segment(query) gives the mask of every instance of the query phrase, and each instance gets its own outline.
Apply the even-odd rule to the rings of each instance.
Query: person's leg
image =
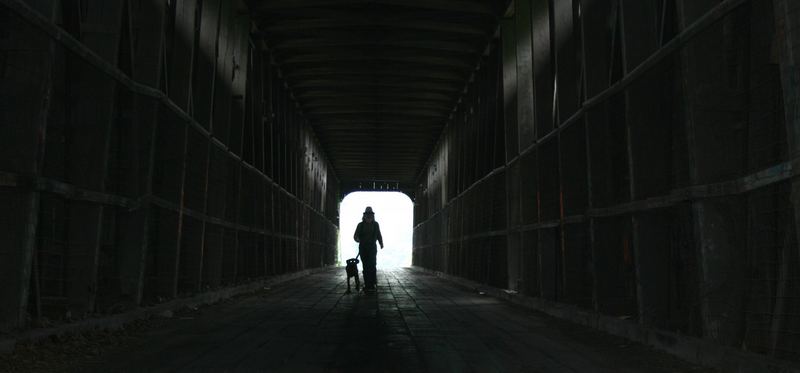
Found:
[[[369,272],[371,288],[375,289],[377,284],[376,273],[376,260],[377,248],[373,248],[373,249],[369,251],[370,263],[370,272]]]
[[[365,289],[372,288],[375,284],[376,258],[376,250],[368,247],[364,247],[359,249],[360,253],[363,267],[364,285]]]

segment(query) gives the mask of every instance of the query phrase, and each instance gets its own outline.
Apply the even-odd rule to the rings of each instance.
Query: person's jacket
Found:
[[[383,241],[379,225],[377,221],[374,221],[370,223],[364,222],[360,222],[358,225],[354,235],[354,240],[362,244],[370,245],[374,245],[377,240],[383,248]]]

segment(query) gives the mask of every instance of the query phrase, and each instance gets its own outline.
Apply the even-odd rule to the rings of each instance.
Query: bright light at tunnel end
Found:
[[[340,206],[340,223],[338,259],[341,265],[347,258],[354,258],[358,252],[358,245],[353,239],[353,235],[366,207],[370,205],[375,213],[375,219],[380,225],[385,246],[383,250],[378,249],[377,262],[377,268],[395,268],[411,266],[412,260],[413,204],[409,197],[399,192],[355,192],[346,196]]]

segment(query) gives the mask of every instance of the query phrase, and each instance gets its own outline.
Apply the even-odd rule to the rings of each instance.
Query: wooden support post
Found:
[[[519,150],[517,120],[517,80],[516,33],[515,22],[513,18],[506,18],[501,21],[501,28],[502,46],[503,86],[505,130],[506,158],[504,163],[506,163],[518,155]]]
[[[170,100],[187,113],[191,113],[190,106],[193,91],[192,78],[194,69],[196,29],[198,0],[175,0],[175,8],[174,33],[172,37],[172,57],[168,76],[167,93]]]
[[[648,0],[635,2],[620,0],[619,21],[622,56],[623,73],[627,74],[654,49],[652,45],[647,45],[646,40],[655,39],[653,30],[648,28],[656,24],[655,20],[646,18],[656,14],[654,1]],[[636,93],[631,93],[634,87],[624,91],[625,113],[624,117],[625,121],[626,153],[628,173],[628,180],[630,191],[629,200],[634,201],[638,199],[637,188],[637,171],[633,151],[632,126],[642,125],[640,120],[644,114],[636,110],[642,110],[644,105],[634,105],[642,101],[637,101]],[[642,324],[645,319],[645,310],[647,305],[644,301],[642,282],[642,267],[643,259],[640,252],[639,229],[639,220],[635,214],[629,215],[631,231],[630,236],[634,262],[634,271],[636,279],[636,291],[637,321]],[[625,13],[626,7],[630,14],[626,20]]]
[[[52,92],[52,73],[55,56],[55,43],[46,35],[35,30],[10,12],[5,19],[7,28],[14,31],[12,37],[0,43],[0,55],[5,57],[5,70],[0,91],[6,109],[0,111],[0,122],[12,130],[0,137],[0,169],[35,178],[40,175],[45,149],[45,139]],[[0,249],[0,301],[0,331],[23,326],[26,322],[31,271],[37,243],[36,239],[39,214],[40,193],[24,183],[20,184],[12,180],[0,180],[0,203],[4,207],[0,215],[0,236],[4,237],[4,242]],[[52,0],[29,1],[32,10],[38,12],[50,20],[55,21],[58,1]]]
[[[164,298],[174,298],[177,293],[177,281],[181,244],[181,234],[184,216],[182,209],[185,205],[184,193],[186,174],[186,157],[188,142],[189,125],[163,111],[156,131],[156,142],[154,148],[156,156],[157,185],[153,186],[154,194],[181,207],[180,211],[175,212],[158,209],[154,210],[153,236],[155,244],[149,256],[156,258],[152,271],[157,278],[153,295]],[[178,0],[175,4],[175,23],[174,34],[167,36],[172,38],[172,57],[168,67],[167,85],[168,97],[186,112],[192,113],[193,82],[192,78],[196,59],[195,45],[197,20],[197,0]]]
[[[134,211],[120,211],[118,218],[120,236],[118,241],[119,251],[120,291],[123,298],[135,305],[141,304],[144,288],[145,263],[148,249],[151,219],[151,206],[148,198],[153,192],[153,171],[155,159],[155,147],[159,116],[159,101],[148,97],[134,96],[135,125],[120,128],[122,139],[122,151],[129,155],[123,159],[128,161],[124,168],[128,172],[122,176],[124,181],[120,184],[124,195],[140,198],[140,203]],[[138,30],[138,41],[133,57],[133,77],[137,82],[153,87],[159,86],[162,78],[164,41],[164,28],[166,11],[164,2],[143,2],[135,15],[134,21]]]
[[[613,35],[609,35],[610,31],[608,20],[613,8],[611,1],[597,0],[588,0],[582,3],[583,9],[592,9],[592,11],[584,12],[581,18],[582,46],[582,56],[584,83],[584,100],[597,94],[609,87],[609,65],[608,52],[611,48],[611,40]],[[582,122],[585,127],[585,134],[587,165],[587,186],[588,209],[592,209],[596,205],[595,198],[594,184],[599,182],[595,176],[597,167],[595,163],[593,147],[600,146],[593,141],[591,127],[594,122],[593,118],[596,114],[590,111],[585,113]],[[589,217],[587,232],[591,255],[592,301],[592,308],[596,311],[600,310],[599,288],[600,279],[599,266],[601,254],[597,242],[598,219],[594,217]]]
[[[70,105],[71,114],[68,131],[67,154],[67,178],[71,184],[94,191],[104,191],[108,169],[110,133],[114,122],[117,86],[116,82],[81,60],[75,60],[75,70],[69,73],[73,78],[69,95],[73,100]],[[68,207],[68,250],[66,282],[66,295],[68,299],[68,308],[74,317],[79,317],[94,310],[97,286],[98,252],[104,227],[104,206],[96,204],[76,201],[71,201]],[[124,0],[90,0],[82,4],[86,12],[81,20],[81,42],[106,61],[116,66],[117,62]]]
[[[507,240],[507,275],[508,281],[507,288],[512,290],[519,291],[525,271],[523,257],[527,254],[523,245],[522,234],[514,228],[520,226],[520,193],[531,193],[520,188],[520,181],[521,173],[527,170],[520,170],[520,163],[516,163],[506,170],[504,177],[506,178],[506,220],[508,229]],[[490,227],[482,227],[488,230]]]
[[[552,37],[551,32],[553,28],[551,24],[552,0],[531,0],[530,10],[531,14],[532,40],[532,56],[534,89],[535,105],[535,117],[533,121],[536,127],[535,132],[537,139],[541,139],[553,130],[554,124],[554,81],[552,49]]]
[[[198,37],[198,49],[195,53],[193,72],[195,79],[192,88],[192,115],[196,121],[209,129],[213,111],[213,95],[215,87],[215,74],[217,63],[219,27],[220,19],[220,0],[203,0],[202,4]]]
[[[505,104],[504,113],[505,122],[501,124],[505,129],[506,152],[503,164],[507,165],[509,160],[518,154],[519,145],[517,124],[518,108],[518,62],[517,50],[518,30],[514,18],[506,18],[501,21],[502,55],[502,63],[503,95]],[[518,232],[511,232],[507,238],[507,259],[508,287],[515,290],[519,288],[519,281],[521,274],[521,257],[522,243]],[[507,184],[506,209],[506,227],[513,227],[519,220],[519,167],[508,170],[504,176]],[[530,44],[528,39],[527,57],[530,62]],[[529,130],[527,136],[532,142],[533,131]],[[532,117],[528,116],[526,125],[532,125]],[[528,110],[532,105],[532,96],[525,100],[530,100]],[[459,188],[458,192],[463,191],[466,186]],[[450,162],[449,166],[453,166],[455,163]],[[460,163],[460,159],[454,161]],[[532,94],[529,88],[528,93]]]
[[[800,64],[800,23],[800,6],[796,1],[786,0],[773,0],[773,9],[775,13],[776,37],[776,43],[779,51],[786,133],[788,139],[789,159],[796,176],[800,166]],[[791,181],[791,200],[794,212],[796,242],[800,242],[800,178],[795,176]],[[781,315],[772,320],[771,331],[771,346],[773,355],[781,342],[781,327],[788,317]],[[787,312],[780,309],[785,306],[786,300],[779,295],[776,300],[778,312]],[[795,245],[796,255],[800,258],[800,245]],[[791,263],[782,263],[784,275],[787,267]],[[784,277],[780,286],[786,286],[788,280]],[[786,261],[789,256],[784,252],[781,260]],[[791,250],[787,246],[784,250]]]
[[[720,64],[723,60],[725,39],[737,36],[724,32],[722,25],[730,19],[724,19],[719,23],[706,29],[682,49],[682,83],[685,97],[686,133],[689,156],[689,179],[693,185],[713,183],[742,173],[743,162],[738,162],[732,157],[745,155],[741,132],[731,126],[736,120],[737,110],[745,109],[744,95],[740,95],[732,88]],[[745,286],[743,277],[745,230],[739,228],[742,221],[746,221],[743,203],[729,197],[692,201],[692,216],[695,246],[699,265],[698,293],[701,297],[700,301],[703,327],[703,336],[726,345],[740,345],[742,336],[743,306]],[[678,0],[678,15],[681,28],[685,28],[712,8],[718,2],[711,0]],[[719,136],[724,131],[727,136]]]
[[[800,24],[800,6],[791,0],[774,0],[774,6],[777,34],[777,43],[780,55],[781,79],[783,94],[784,111],[789,150],[789,155],[793,170],[800,170],[800,32],[798,28]],[[800,179],[794,177],[792,181],[792,201],[795,211],[796,232],[800,243]]]
[[[231,2],[225,1],[220,4],[218,19],[218,33],[216,37],[217,53],[215,61],[215,69],[212,73],[213,89],[210,109],[211,113],[210,130],[213,136],[225,144],[230,145],[231,95],[231,71],[232,47],[235,43],[234,17]],[[223,218],[225,214],[225,183],[220,181],[224,176],[228,167],[228,161],[217,154],[217,148],[209,141],[206,155],[204,177],[204,199],[203,210],[204,214]],[[220,256],[222,241],[215,238],[214,229],[210,229],[209,224],[203,220],[201,224],[198,258],[190,260],[197,263],[196,273],[188,274],[194,291],[200,291],[205,278],[212,283],[218,283],[221,262]],[[209,237],[208,232],[213,232]]]
[[[515,4],[514,31],[516,46],[516,66],[517,74],[516,93],[517,97],[516,103],[518,134],[518,146],[520,150],[525,149],[537,140],[534,119],[534,94],[533,90],[534,78],[534,59],[533,54],[537,52],[532,49],[532,21],[531,0],[517,0]]]
[[[504,54],[504,58],[510,59],[514,57],[513,65],[515,69],[514,74],[504,79],[506,83],[515,78],[513,86],[505,87],[506,94],[513,93],[516,98],[506,109],[507,114],[514,111],[514,115],[506,119],[508,126],[516,126],[514,130],[517,134],[512,149],[525,149],[536,141],[536,134],[534,116],[534,93],[533,89],[534,75],[532,40],[531,0],[524,0],[515,2],[514,18],[502,26],[507,27],[514,27],[509,32],[503,31],[503,37],[512,39],[503,41],[505,47],[514,44],[514,54]],[[522,193],[530,193],[534,191],[521,189],[522,173],[531,171],[520,168],[520,163],[509,166],[506,161],[507,169],[505,174],[507,189],[506,197],[507,225],[509,232],[507,236],[508,288],[519,291],[525,277],[524,259],[528,254],[522,234],[515,229],[521,224]],[[473,177],[468,181],[473,182],[478,177]]]

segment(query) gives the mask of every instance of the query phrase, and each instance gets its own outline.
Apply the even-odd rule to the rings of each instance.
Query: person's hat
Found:
[[[364,211],[364,215],[374,215],[374,213],[371,207],[366,207],[366,210]]]

